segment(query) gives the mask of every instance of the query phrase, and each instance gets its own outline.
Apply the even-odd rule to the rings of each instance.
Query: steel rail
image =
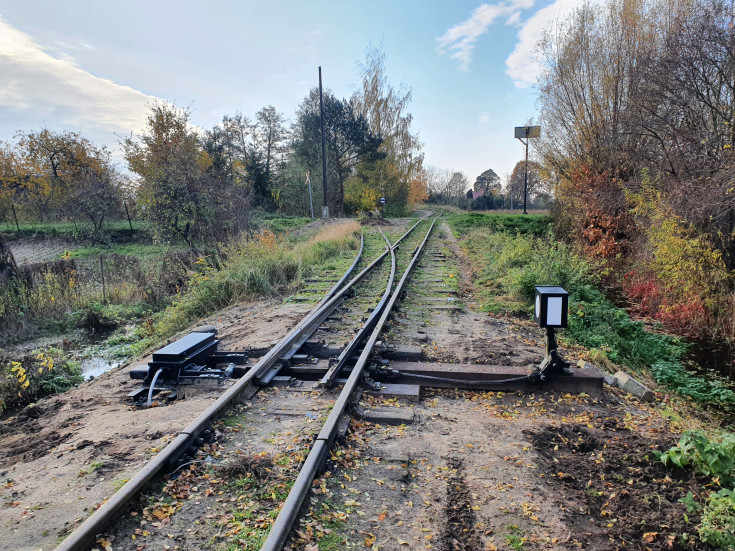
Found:
[[[317,473],[334,441],[340,417],[344,414],[351,396],[357,387],[374,346],[415,264],[420,257],[436,222],[435,217],[421,245],[414,251],[411,260],[390,298],[368,340],[342,391],[338,397],[304,464],[281,509],[260,551],[282,551],[284,545]],[[391,273],[391,284],[395,269],[395,261],[394,248],[390,249],[394,261]]]
[[[87,548],[93,543],[95,538],[158,473],[181,456],[198,436],[214,421],[223,415],[233,402],[246,392],[253,388],[255,379],[261,376],[275,364],[283,355],[288,353],[307,331],[311,335],[337,307],[350,288],[360,282],[390,251],[386,251],[359,274],[337,291],[337,286],[343,283],[344,277],[330,290],[331,298],[322,301],[267,353],[242,377],[184,429],[121,488],[71,533],[57,546],[55,551],[79,551]],[[346,276],[358,265],[359,257],[352,264]],[[410,233],[425,217],[405,233]],[[359,252],[361,256],[363,249],[362,244]]]
[[[328,387],[332,387],[337,377],[343,368],[356,351],[365,336],[372,328],[377,321],[382,311],[390,296],[390,286],[383,295],[381,299],[368,318],[352,340],[343,350],[334,363],[320,381],[320,385]],[[380,230],[381,234],[389,247],[393,250],[396,245],[391,246],[390,242],[385,234]]]
[[[387,238],[385,238],[388,245],[387,249],[341,289],[335,293],[331,299],[323,303],[321,311],[316,308],[311,311],[315,318],[309,322],[308,328],[303,331],[299,338],[295,339],[291,344],[290,349],[281,355],[278,359],[292,357],[311,336],[316,330],[339,305],[340,301],[349,290],[365,278],[371,270],[380,263],[387,255],[391,251],[397,248],[400,242],[406,237],[413,232],[414,229],[430,215],[427,215],[418,220],[413,226],[402,235],[396,243],[391,246]],[[261,368],[257,376],[259,378],[264,377],[267,371],[272,368],[275,363],[275,362]],[[353,266],[357,265],[356,261]]]
[[[156,474],[179,458],[196,438],[215,420],[243,393],[252,387],[253,380],[269,368],[294,346],[306,331],[311,335],[336,307],[351,285],[356,284],[368,272],[364,271],[339,291],[335,288],[347,278],[343,277],[329,292],[333,296],[325,302],[323,300],[241,378],[193,421],[171,442],[152,459],[132,478],[56,547],[56,551],[78,551],[92,544],[96,536],[127,504]],[[345,274],[349,276],[358,263],[362,254],[364,241],[363,240],[356,259]],[[377,265],[376,260],[370,266]]]
[[[377,321],[388,299],[388,295],[384,295],[376,307],[355,336],[342,352],[320,381],[319,384],[326,387],[332,387],[341,371],[355,352],[367,334],[372,328]],[[382,230],[379,230],[389,247],[393,250],[397,249],[400,242],[430,215],[422,218],[392,245],[387,237]]]

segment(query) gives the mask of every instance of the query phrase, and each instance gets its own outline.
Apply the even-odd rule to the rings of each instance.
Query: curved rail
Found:
[[[383,311],[345,385],[334,405],[307,458],[262,547],[260,551],[281,551],[316,475],[334,441],[339,420],[344,413],[350,398],[358,385],[373,348],[415,264],[419,259],[436,221],[435,217],[421,244],[414,252],[411,260],[396,288],[390,295],[390,299]],[[395,260],[394,249],[397,243],[390,250],[393,260],[389,290],[395,274]]]
[[[284,356],[296,351],[339,305],[348,291],[365,277],[389,253],[393,254],[393,248],[387,247],[386,251],[340,289],[339,288],[358,264],[363,250],[364,242],[361,238],[361,246],[356,259],[346,273],[308,315],[304,318],[242,377],[184,429],[117,492],[81,524],[56,547],[56,551],[79,551],[88,547],[94,542],[95,538],[154,477],[181,456],[198,436],[214,421],[221,417],[231,405],[243,394],[253,388],[256,379],[260,378]],[[406,232],[402,239],[411,232],[426,216]]]
[[[343,350],[334,363],[320,381],[320,385],[328,387],[333,386],[336,379],[342,369],[353,355],[368,332],[372,329],[389,298],[393,282],[391,277],[390,283],[383,296],[361,328],[360,328],[355,336]],[[395,264],[395,258],[394,251],[398,243],[392,246],[390,242],[383,232],[380,231],[392,255],[392,260]]]

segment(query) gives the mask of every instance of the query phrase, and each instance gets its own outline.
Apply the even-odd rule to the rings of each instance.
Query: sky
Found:
[[[318,67],[322,67],[323,85],[339,98],[350,98],[359,84],[358,66],[371,46],[384,51],[388,78],[393,86],[412,90],[412,127],[424,145],[425,164],[464,173],[472,181],[490,167],[503,178],[524,155],[524,146],[514,138],[514,126],[523,126],[537,116],[534,83],[540,71],[533,55],[542,30],[580,4],[582,0],[507,0],[493,4],[460,0],[257,0],[146,0],[107,1],[103,0],[0,0],[0,141],[12,142],[16,133],[48,129],[75,132],[113,151],[113,158],[121,159],[119,140],[144,130],[147,104],[160,99],[190,110],[192,123],[206,130],[238,111],[251,118],[262,106],[273,105],[290,120],[310,88],[318,85]]]

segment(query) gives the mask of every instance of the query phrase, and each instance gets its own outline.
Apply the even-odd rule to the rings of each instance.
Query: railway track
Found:
[[[141,470],[75,530],[57,547],[57,551],[78,550],[90,547],[140,492],[155,477],[176,465],[181,466],[184,454],[207,439],[212,424],[244,397],[252,397],[258,388],[272,383],[280,377],[319,375],[317,384],[328,387],[343,383],[343,390],[332,404],[326,422],[316,438],[298,477],[262,549],[281,549],[316,473],[322,468],[328,452],[335,439],[340,420],[346,412],[351,398],[362,381],[374,347],[395,303],[403,290],[413,267],[418,261],[436,220],[421,219],[393,243],[384,234],[385,250],[369,263],[361,260],[364,243],[350,269],[291,331],[248,369],[246,373],[213,404],[183,430]],[[319,359],[303,352],[310,339],[324,330],[323,326],[337,310],[345,308],[345,301],[361,296],[356,290],[362,284],[379,279],[387,270],[388,274],[381,297],[367,308],[371,311],[357,330],[355,336],[325,370],[310,362]],[[406,266],[398,283],[394,286],[398,270],[397,253],[402,247],[405,251],[402,256]],[[429,227],[421,236],[420,246],[410,242],[420,226]],[[351,276],[361,262],[367,264],[357,275]],[[346,381],[339,379],[345,369],[349,370]],[[306,359],[311,365],[297,364],[300,359]],[[365,309],[365,301],[357,300],[358,305]],[[369,295],[373,294],[371,286],[367,285]],[[328,343],[326,339],[316,340],[322,344]],[[343,311],[341,318],[348,318]]]
[[[367,234],[350,269],[339,279],[330,275],[330,288],[307,315],[276,344],[248,363],[245,375],[181,431],[115,494],[98,508],[59,544],[56,551],[96,549],[199,549],[228,538],[237,543],[227,549],[282,549],[296,533],[298,542],[314,541],[304,527],[312,528],[311,520],[304,518],[304,503],[311,491],[324,493],[324,465],[353,461],[333,448],[335,441],[342,441],[361,391],[411,384],[418,399],[418,386],[487,389],[512,389],[528,381],[528,356],[512,357],[518,345],[495,342],[488,350],[471,352],[481,361],[507,349],[506,368],[501,373],[462,361],[461,351],[477,345],[475,335],[459,338],[451,355],[459,355],[456,365],[443,360],[439,367],[410,361],[431,345],[432,325],[450,326],[457,323],[481,323],[465,311],[455,265],[444,238],[437,238],[436,217],[419,220],[408,233]],[[388,453],[387,459],[407,468],[400,481],[410,480],[410,458],[404,450]],[[318,293],[306,288],[294,300],[314,300]],[[328,281],[313,281],[311,286],[325,289]],[[315,524],[322,536],[331,529]],[[150,534],[155,532],[162,541],[152,543]],[[356,499],[344,500],[346,511]],[[342,484],[342,495],[353,490]],[[406,334],[403,325],[414,328]],[[167,482],[157,482],[165,473]]]

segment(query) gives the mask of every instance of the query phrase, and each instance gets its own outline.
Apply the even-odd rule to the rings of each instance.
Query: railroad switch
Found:
[[[178,397],[180,385],[197,386],[219,386],[227,379],[241,377],[247,369],[238,367],[248,361],[248,355],[243,353],[217,351],[219,341],[216,337],[216,329],[212,327],[204,327],[181,338],[154,353],[148,365],[135,367],[130,372],[131,379],[142,381],[142,386],[127,395],[137,405],[150,404],[152,396],[164,397],[168,403]]]

